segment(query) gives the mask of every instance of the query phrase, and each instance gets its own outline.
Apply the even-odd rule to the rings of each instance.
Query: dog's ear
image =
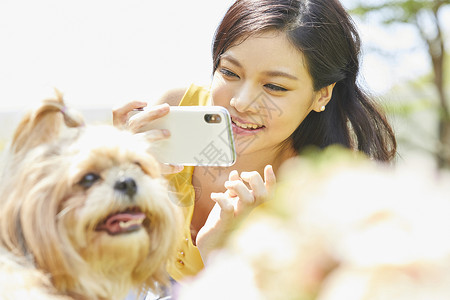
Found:
[[[44,99],[39,107],[31,111],[21,120],[14,133],[12,141],[12,148],[15,154],[21,151],[30,149],[44,143],[50,142],[58,137],[62,126],[73,127],[84,126],[84,119],[78,112],[65,106],[62,93],[56,89],[54,89],[54,95],[46,99]]]

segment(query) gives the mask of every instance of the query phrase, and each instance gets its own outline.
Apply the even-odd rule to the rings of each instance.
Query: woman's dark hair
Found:
[[[376,160],[390,161],[396,155],[396,141],[393,131],[384,114],[370,98],[361,89],[356,81],[359,69],[360,38],[351,18],[338,0],[237,0],[228,10],[216,32],[213,47],[213,56],[214,72],[218,66],[221,55],[231,46],[252,35],[266,31],[275,30],[285,33],[292,44],[304,54],[308,70],[312,77],[314,90],[317,91],[331,84],[336,83],[330,100],[325,111],[318,113],[312,110],[291,136],[294,148],[299,152],[310,146],[326,147],[333,144],[340,144],[346,147],[360,150]]]

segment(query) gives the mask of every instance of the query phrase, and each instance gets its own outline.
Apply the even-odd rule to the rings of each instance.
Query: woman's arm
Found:
[[[159,98],[155,103],[156,104],[168,103],[170,106],[178,106],[183,97],[187,90],[187,88],[177,88],[168,91]]]

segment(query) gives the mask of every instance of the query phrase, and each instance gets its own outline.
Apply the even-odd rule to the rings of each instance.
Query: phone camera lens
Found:
[[[221,121],[221,116],[218,114],[205,114],[204,119],[207,123],[220,123]]]

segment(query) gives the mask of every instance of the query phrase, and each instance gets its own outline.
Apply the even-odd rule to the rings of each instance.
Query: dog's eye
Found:
[[[84,175],[82,179],[80,180],[78,184],[84,188],[87,189],[91,187],[100,177],[100,176],[94,173],[89,173],[85,175]]]

